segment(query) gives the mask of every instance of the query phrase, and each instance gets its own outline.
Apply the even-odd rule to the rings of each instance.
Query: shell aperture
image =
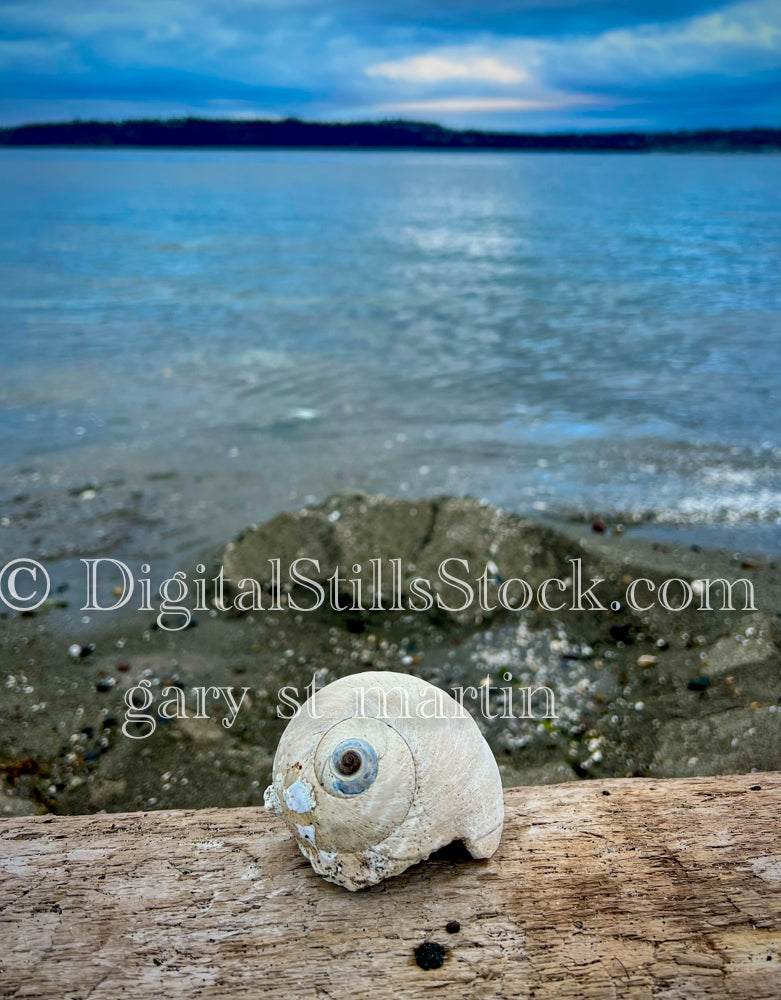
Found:
[[[393,672],[366,672],[339,679],[318,692],[304,704],[283,733],[274,760],[272,785],[265,792],[267,810],[282,816],[313,868],[328,880],[354,890],[399,873],[455,840],[462,840],[474,858],[491,857],[500,841],[503,819],[503,797],[498,766],[475,721],[453,698],[419,678]]]

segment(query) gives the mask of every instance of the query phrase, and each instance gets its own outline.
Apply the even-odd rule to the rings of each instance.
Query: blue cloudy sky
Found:
[[[194,115],[242,117],[292,116],[328,120],[404,117],[462,127],[535,130],[771,125],[781,125],[781,0],[750,0],[729,4],[701,0],[347,0],[0,0],[0,123],[11,124],[25,121]]]

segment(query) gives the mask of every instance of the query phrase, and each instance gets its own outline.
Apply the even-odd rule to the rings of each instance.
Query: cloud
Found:
[[[369,64],[365,74],[386,84],[385,97],[376,105],[380,110],[447,118],[516,112],[519,125],[524,112],[570,109],[576,114],[588,114],[590,109],[634,106],[650,125],[665,103],[682,125],[695,124],[710,112],[710,124],[729,124],[721,116],[727,107],[734,116],[752,113],[753,106],[766,121],[774,108],[781,119],[781,96],[773,84],[781,75],[781,5],[775,0],[752,0],[670,23],[654,23],[600,32],[590,36],[487,38],[484,43],[426,49],[391,60]],[[514,80],[506,70],[519,72]],[[760,80],[765,73],[764,97]]]
[[[29,72],[33,67],[37,72],[50,73],[56,72],[61,66],[62,58],[72,56],[72,48],[68,41],[53,39],[0,39],[0,67],[6,71],[12,70]]]
[[[596,81],[615,80],[619,85],[631,87],[633,82],[651,79],[668,88],[674,80],[710,73],[733,74],[750,74],[764,68],[781,68],[781,5],[774,0],[733,4],[717,12],[666,25],[649,24],[631,30],[623,29],[608,31],[574,44],[568,39],[550,41],[545,62],[552,68],[559,66],[557,77],[574,80],[587,75]]]
[[[429,84],[452,80],[486,81],[501,84],[515,84],[524,82],[529,79],[526,71],[490,56],[463,55],[454,59],[437,53],[428,53],[393,61],[377,63],[369,66],[364,70],[367,76],[384,78],[390,80]]]
[[[721,51],[725,49],[762,50],[781,53],[781,6],[774,0],[754,3],[739,3],[714,13],[693,18],[679,26],[671,26],[655,32],[656,40],[669,45],[690,45],[701,50]]]
[[[0,121],[99,116],[113,101],[123,114],[212,113],[240,114],[260,107],[272,114],[328,119],[365,118],[375,113],[420,114],[452,124],[498,128],[605,126],[605,121],[635,121],[647,127],[781,123],[781,3],[777,0],[632,0],[444,0],[155,0],[105,0],[0,0]]]
[[[460,97],[399,102],[375,106],[372,110],[379,113],[402,113],[443,115],[473,113],[491,113],[511,111],[536,111],[552,109],[558,109],[597,104],[599,100],[589,96],[575,95],[560,95],[541,98]]]

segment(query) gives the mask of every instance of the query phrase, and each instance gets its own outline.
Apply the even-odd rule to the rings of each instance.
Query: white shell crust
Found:
[[[396,672],[365,672],[340,679],[317,692],[298,712],[284,732],[275,755],[272,784],[265,792],[266,809],[282,817],[314,869],[330,881],[354,891],[397,874],[455,840],[461,840],[473,858],[488,858],[496,851],[501,837],[504,811],[501,781],[495,758],[473,719],[451,696],[423,680]],[[330,762],[331,752],[346,739],[363,740],[373,748],[377,758],[377,773],[373,783],[359,794],[344,795],[335,784]]]

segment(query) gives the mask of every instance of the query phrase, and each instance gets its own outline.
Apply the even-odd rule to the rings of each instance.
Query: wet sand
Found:
[[[32,616],[5,615],[0,633],[0,811],[7,815],[41,812],[75,813],[220,805],[260,805],[283,722],[280,688],[304,689],[362,669],[391,669],[414,673],[442,687],[489,685],[488,711],[476,713],[500,763],[505,785],[536,784],[610,776],[723,774],[781,767],[780,638],[781,570],[772,558],[658,542],[616,530],[616,524],[538,524],[468,499],[383,500],[355,495],[337,496],[304,514],[279,515],[225,550],[204,547],[179,568],[230,566],[262,579],[268,571],[260,556],[316,555],[318,546],[344,567],[375,557],[400,557],[428,575],[441,559],[462,556],[477,568],[494,562],[504,578],[518,574],[531,581],[568,574],[570,558],[582,558],[584,576],[603,576],[605,612],[528,610],[460,613],[262,611],[238,615],[195,612],[193,626],[177,633],[155,627],[155,614],[135,610],[82,614],[84,544],[91,532],[96,554],[134,555],[145,524],[131,510],[102,519],[86,484],[71,496],[75,511],[86,509],[78,552],[68,550],[53,509],[14,522],[14,546],[32,546],[52,561],[53,600]],[[757,611],[650,611],[610,610],[631,580],[643,576],[660,583],[665,577],[751,579]],[[144,680],[159,708],[165,688],[178,690],[188,718],[156,719],[154,733],[128,717],[124,694]],[[556,696],[556,718],[519,718],[506,710],[506,693],[546,685]],[[247,689],[230,728],[231,708],[224,696],[197,701],[203,687]],[[16,505],[30,512],[29,498]]]

